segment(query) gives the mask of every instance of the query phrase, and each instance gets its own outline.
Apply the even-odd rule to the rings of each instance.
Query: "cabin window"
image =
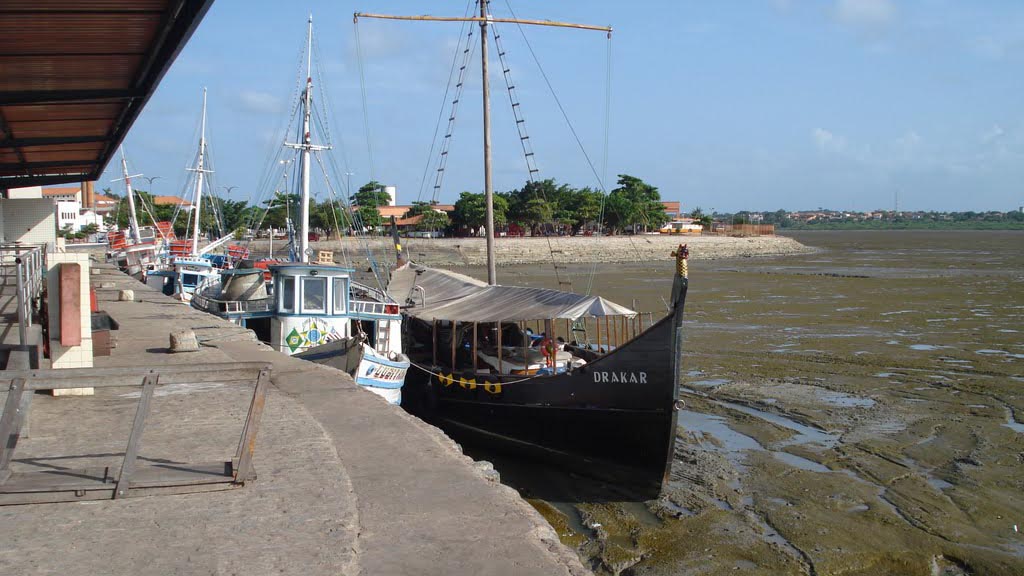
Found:
[[[295,279],[292,277],[284,277],[281,282],[281,293],[280,310],[289,312],[294,311],[295,289]]]
[[[182,274],[182,284],[187,287],[193,287],[197,286],[198,282],[198,274]]]
[[[335,278],[333,281],[333,314],[343,314],[347,312],[345,308],[347,287],[347,279],[343,278]]]
[[[327,278],[305,277],[302,280],[302,312],[326,312],[327,283]]]

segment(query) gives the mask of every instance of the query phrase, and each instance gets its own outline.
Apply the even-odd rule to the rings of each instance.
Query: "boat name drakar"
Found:
[[[593,371],[593,378],[595,383],[632,383],[647,384],[647,373],[642,371],[638,372],[617,372]]]

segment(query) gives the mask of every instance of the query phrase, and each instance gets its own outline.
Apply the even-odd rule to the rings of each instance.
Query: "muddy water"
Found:
[[[582,479],[553,479],[506,465],[508,482],[519,487],[596,572],[603,574],[753,573],[759,574],[1024,574],[1024,352],[1024,234],[1017,232],[820,232],[794,235],[799,241],[820,249],[814,254],[766,259],[692,262],[687,317],[684,402],[671,483],[661,500],[639,503],[601,493]],[[668,262],[599,267],[593,292],[655,314],[663,313],[672,275]],[[555,274],[550,267],[523,266],[500,269],[501,283],[552,287],[569,279],[576,290],[586,289],[588,266],[572,263]],[[560,484],[571,494],[549,502],[537,484]]]

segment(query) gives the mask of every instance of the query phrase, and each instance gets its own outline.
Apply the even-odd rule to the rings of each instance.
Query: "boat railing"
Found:
[[[215,314],[237,314],[263,312],[268,312],[272,310],[274,302],[273,296],[268,296],[263,298],[246,300],[229,300],[217,298],[214,294],[219,295],[220,278],[216,277],[207,277],[196,288],[191,301],[193,307]]]
[[[358,293],[359,292],[365,293],[367,297],[382,303],[394,303],[393,299],[383,291],[357,282],[352,282],[351,288],[352,292]]]
[[[395,305],[384,302],[380,302],[361,300],[352,300],[350,303],[350,309],[351,313],[356,314],[392,315],[395,315],[395,312],[388,312],[388,306],[395,307]]]

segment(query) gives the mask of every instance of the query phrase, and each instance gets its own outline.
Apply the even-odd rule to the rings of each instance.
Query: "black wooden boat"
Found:
[[[540,351],[522,329],[526,321],[543,320],[546,334],[554,335],[556,325],[585,318],[596,318],[598,327],[603,317],[636,314],[604,299],[551,290],[487,285],[463,275],[407,264],[395,271],[388,293],[405,306],[404,348],[414,365],[407,375],[403,407],[462,441],[482,441],[489,447],[512,448],[559,462],[573,471],[613,479],[621,486],[649,497],[658,493],[669,472],[676,433],[681,360],[683,307],[687,289],[685,246],[679,247],[669,315],[618,346],[584,347],[579,341],[558,345],[545,338]],[[545,364],[538,369],[531,359],[543,355]]]

